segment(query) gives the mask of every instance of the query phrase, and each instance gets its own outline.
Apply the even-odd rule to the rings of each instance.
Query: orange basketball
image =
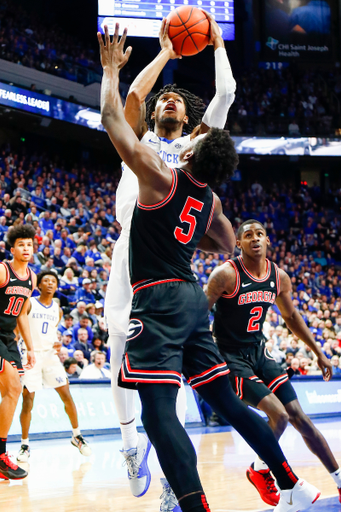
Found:
[[[175,52],[184,56],[189,56],[197,54],[205,48],[209,42],[210,38],[210,23],[208,18],[204,12],[199,8],[187,5],[185,5],[176,9],[169,14],[166,18],[170,21],[168,33],[173,45]]]

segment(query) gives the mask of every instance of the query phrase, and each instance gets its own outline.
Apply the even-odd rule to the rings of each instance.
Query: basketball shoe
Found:
[[[22,444],[17,456],[17,461],[27,463],[30,456],[30,448],[28,445]]]
[[[77,436],[72,436],[71,443],[73,446],[77,447],[82,455],[86,456],[90,456],[92,452],[90,447],[81,434]]]
[[[147,462],[148,457],[151,446],[149,439],[143,434],[138,434],[138,440],[137,447],[126,450],[121,450],[126,462],[123,463],[127,465],[128,476],[131,492],[136,497],[141,497],[146,493],[150,485],[151,477]]]
[[[161,503],[160,508],[160,512],[181,512],[181,508],[180,507],[177,499],[166,478],[162,478],[160,479],[162,486],[163,484],[163,491],[161,497],[160,495]]]
[[[255,471],[254,468],[253,462],[246,472],[246,475],[251,484],[256,488],[264,502],[275,507],[278,503],[280,498],[279,496],[279,492],[275,484],[275,482],[269,470],[265,470]]]
[[[300,478],[292,489],[280,491],[280,497],[278,505],[275,507],[273,512],[295,512],[302,511],[314,504],[320,496],[321,492],[314,486],[301,479]]]
[[[8,453],[4,453],[0,455],[0,477],[6,480],[10,479],[17,480],[25,478],[28,474],[28,472],[24,470],[11,461]]]

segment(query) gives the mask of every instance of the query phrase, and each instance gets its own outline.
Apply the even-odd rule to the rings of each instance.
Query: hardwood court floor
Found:
[[[122,464],[122,457],[119,451],[121,443],[117,437],[97,436],[88,438],[93,452],[91,457],[85,459],[70,443],[69,439],[37,441],[31,443],[30,473],[26,479],[16,482],[0,481],[0,511],[13,512],[159,512],[161,485],[159,480],[162,475],[153,449],[149,458],[149,465],[152,472],[152,481],[148,493],[143,497],[138,499],[131,496],[125,468]],[[252,512],[272,509],[264,504],[255,490],[246,479],[245,470],[253,460],[253,452],[235,431],[223,432],[216,429],[214,434],[188,430],[198,454],[198,467],[212,512]],[[293,428],[289,426],[280,443],[298,475],[319,487],[322,492],[322,499],[337,495],[335,484],[320,463],[306,447],[302,439]],[[341,464],[341,421],[319,423],[318,426],[325,436],[338,460]],[[8,451],[15,455],[20,443],[10,443]],[[341,511],[341,505],[333,498],[327,503],[333,503],[333,510]],[[322,500],[318,511],[331,510],[328,504],[324,510]]]

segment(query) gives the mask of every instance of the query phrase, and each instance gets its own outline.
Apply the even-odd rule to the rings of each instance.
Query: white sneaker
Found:
[[[321,493],[316,487],[301,479],[300,478],[292,489],[280,491],[280,499],[278,505],[275,507],[273,512],[295,512],[302,511],[311,506],[320,497]]]
[[[160,506],[160,512],[182,512],[177,499],[166,478],[161,478],[160,480],[163,487],[163,492],[160,498],[162,500]]]
[[[17,461],[27,463],[30,456],[30,448],[28,445],[22,444],[20,449],[17,455]]]
[[[82,435],[78,435],[80,436],[72,436],[71,443],[73,446],[77,447],[82,455],[86,456],[90,456],[92,453],[91,449],[88,444],[85,440]]]
[[[144,434],[138,434],[138,440],[137,447],[127,450],[121,450],[126,462],[123,463],[127,465],[129,483],[132,494],[136,497],[141,497],[146,493],[150,485],[151,477],[147,462],[148,457],[151,446],[149,439]]]

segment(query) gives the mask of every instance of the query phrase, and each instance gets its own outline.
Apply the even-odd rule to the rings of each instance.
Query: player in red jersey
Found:
[[[263,225],[257,220],[251,219],[244,222],[239,228],[237,235],[237,245],[241,250],[241,255],[228,261],[213,272],[208,281],[208,296],[210,309],[216,302],[214,333],[218,347],[230,370],[230,379],[238,396],[246,403],[265,412],[269,419],[269,423],[277,439],[281,437],[289,421],[300,433],[308,447],[321,461],[331,475],[337,485],[341,500],[341,479],[340,468],[325,439],[302,409],[287,374],[275,361],[265,347],[265,340],[262,330],[268,308],[276,303],[288,328],[310,347],[317,357],[318,364],[322,371],[324,379],[328,381],[332,376],[332,365],[316,344],[311,333],[300,314],[294,307],[291,296],[292,290],[289,276],[266,258],[267,247],[270,243]],[[258,457],[247,471],[248,480],[256,487],[264,501],[271,505],[276,505],[279,498],[267,465]]]
[[[1,395],[0,412],[0,477],[6,479],[23,479],[28,473],[12,462],[6,452],[6,445],[7,437],[22,388],[20,381],[20,377],[24,372],[16,342],[15,329],[19,329],[27,347],[27,360],[26,369],[32,368],[35,363],[35,359],[28,321],[27,312],[29,303],[28,299],[36,285],[36,275],[27,267],[33,253],[33,241],[35,234],[34,228],[29,225],[20,225],[9,229],[7,239],[10,245],[13,258],[12,262],[1,262],[0,267],[0,391]]]

